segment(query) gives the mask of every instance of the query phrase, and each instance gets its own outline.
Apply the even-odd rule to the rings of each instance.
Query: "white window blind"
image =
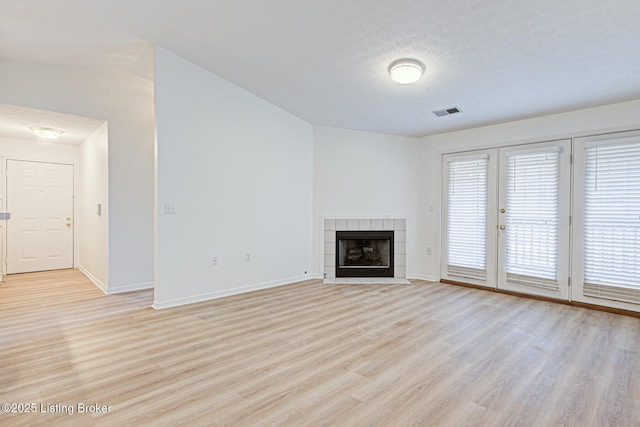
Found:
[[[452,276],[456,276],[481,280],[486,280],[487,216],[488,182],[488,155],[481,158],[470,160],[451,160],[448,164],[447,215],[447,273]]]
[[[513,284],[534,286],[546,289],[557,290],[559,286],[558,277],[559,196],[560,164],[560,149],[554,151],[513,154],[507,156],[506,208],[506,228],[505,232],[506,246],[506,280]]]
[[[587,146],[585,150],[585,196],[584,295],[634,302],[640,302],[640,141]]]

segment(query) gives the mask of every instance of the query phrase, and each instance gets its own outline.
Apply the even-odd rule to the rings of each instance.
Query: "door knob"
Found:
[[[65,224],[67,225],[66,226],[70,228],[71,227],[71,223],[69,222]]]
[[[501,208],[500,211],[500,213],[504,214],[505,213],[505,209],[503,208]]]
[[[499,227],[500,230],[505,230],[506,226],[504,224],[500,224]]]
[[[66,221],[71,221],[71,217],[66,217]]]

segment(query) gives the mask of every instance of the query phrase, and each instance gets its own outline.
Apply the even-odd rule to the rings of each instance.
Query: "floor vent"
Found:
[[[441,117],[453,114],[459,113],[462,111],[457,107],[451,107],[453,108],[449,108],[440,110],[433,111],[433,112],[437,117]]]

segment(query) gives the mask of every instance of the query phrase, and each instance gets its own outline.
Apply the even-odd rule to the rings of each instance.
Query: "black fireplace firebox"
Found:
[[[394,277],[394,231],[336,231],[336,277]]]

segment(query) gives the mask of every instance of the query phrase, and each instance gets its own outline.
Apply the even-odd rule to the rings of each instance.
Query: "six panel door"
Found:
[[[73,165],[13,160],[7,160],[7,209],[11,214],[11,219],[7,221],[7,274],[73,268]]]

